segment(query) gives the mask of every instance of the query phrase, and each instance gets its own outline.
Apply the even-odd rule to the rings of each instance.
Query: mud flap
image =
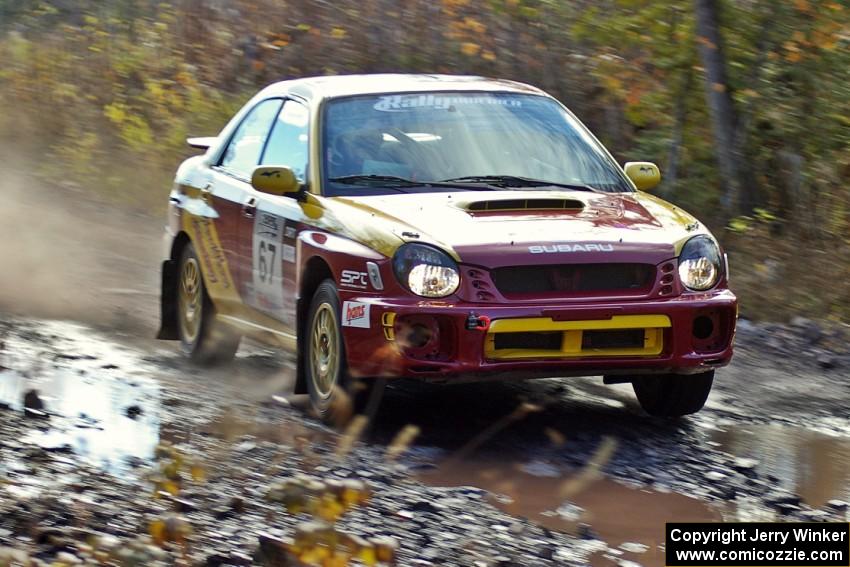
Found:
[[[306,311],[309,307],[309,302],[299,297],[296,301],[296,327],[297,331],[296,336],[296,379],[294,387],[294,394],[308,394],[307,390],[305,368],[306,362],[304,354],[303,338],[306,325]]]
[[[164,340],[177,340],[179,337],[177,326],[177,303],[176,292],[177,270],[177,262],[173,260],[169,260],[162,263],[161,302],[161,325],[156,338]]]

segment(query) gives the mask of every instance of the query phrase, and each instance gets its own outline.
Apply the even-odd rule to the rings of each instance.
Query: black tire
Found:
[[[303,331],[303,360],[306,385],[313,409],[324,422],[339,426],[344,424],[356,413],[365,412],[371,416],[376,410],[381,397],[383,380],[353,380],[347,373],[347,359],[341,329],[341,305],[335,284],[330,278],[320,284],[313,295]]]
[[[179,263],[176,282],[177,326],[182,350],[192,361],[205,366],[224,363],[233,359],[238,348],[241,336],[230,327],[216,320],[216,310],[205,287],[200,270],[200,262],[192,244],[188,242],[182,252]],[[190,270],[195,270],[194,286],[188,284]]]
[[[714,370],[692,375],[678,375],[674,374],[652,375],[636,377],[633,381],[633,387],[637,398],[644,411],[653,416],[664,417],[678,417],[698,412],[704,406],[713,385]]]

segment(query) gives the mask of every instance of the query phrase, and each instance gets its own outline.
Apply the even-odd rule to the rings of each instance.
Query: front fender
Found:
[[[304,283],[309,271],[308,264],[316,258],[320,258],[328,268],[335,283],[340,291],[356,291],[360,293],[378,292],[368,276],[367,262],[373,262],[379,266],[387,263],[388,258],[365,245],[344,237],[320,231],[308,230],[300,233],[297,242],[297,255],[299,266],[296,283],[299,291],[299,299],[306,294]],[[381,272],[382,280],[387,278]]]

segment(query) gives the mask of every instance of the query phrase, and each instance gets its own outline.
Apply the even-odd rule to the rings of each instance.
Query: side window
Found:
[[[287,100],[276,121],[264,154],[261,161],[261,165],[284,166],[290,167],[301,182],[306,181],[309,150],[308,141],[308,132],[309,112],[305,106],[293,100]]]
[[[220,166],[229,172],[241,178],[250,179],[252,173],[259,163],[261,154],[266,143],[273,121],[283,102],[279,99],[270,99],[260,103],[250,111],[236,130],[220,162]]]

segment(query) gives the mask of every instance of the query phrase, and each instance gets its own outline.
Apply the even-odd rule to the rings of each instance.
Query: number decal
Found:
[[[273,315],[283,316],[284,308],[283,270],[281,253],[285,223],[283,218],[260,210],[255,217],[252,243],[253,299],[254,306]]]
[[[260,281],[264,284],[271,283],[272,278],[272,274],[269,273],[269,267],[272,266],[272,273],[274,273],[274,268],[277,248],[275,244],[268,243],[266,240],[260,240],[258,260],[258,273]]]

